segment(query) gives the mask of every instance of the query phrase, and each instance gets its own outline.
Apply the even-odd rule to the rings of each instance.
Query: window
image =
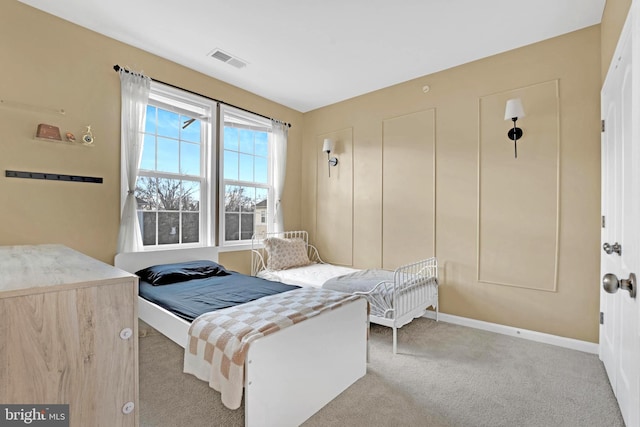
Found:
[[[227,106],[221,106],[221,119],[224,124],[221,129],[222,180],[220,186],[221,199],[220,204],[222,212],[220,216],[221,246],[235,245],[249,242],[254,233],[267,231],[272,217],[273,197],[271,173],[271,120]]]
[[[148,248],[169,245],[188,245],[199,246],[214,242],[211,217],[214,211],[209,204],[215,199],[209,195],[214,187],[208,177],[213,176],[213,144],[211,131],[215,106],[212,101],[152,82],[144,130],[144,144],[135,193],[137,201],[139,219],[144,246]]]
[[[212,245],[225,246],[231,250],[245,250],[254,233],[271,231],[274,226],[274,199],[280,186],[274,187],[273,168],[274,144],[281,145],[278,130],[274,128],[270,119],[156,82],[152,82],[143,130],[143,144],[135,191],[142,242],[145,250],[170,247],[208,246]],[[126,178],[123,174],[122,187],[122,205],[127,195]],[[286,151],[286,131],[282,146]],[[216,126],[216,119],[220,121],[220,126]]]

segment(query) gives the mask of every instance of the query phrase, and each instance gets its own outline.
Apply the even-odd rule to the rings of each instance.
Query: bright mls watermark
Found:
[[[69,427],[69,404],[38,405],[26,404],[16,404],[6,405],[0,404],[0,427],[26,426],[49,427]]]

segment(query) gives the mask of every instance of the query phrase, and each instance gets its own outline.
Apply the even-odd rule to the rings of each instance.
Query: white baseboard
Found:
[[[452,315],[440,312],[437,320],[445,322],[492,332],[558,346],[593,354],[599,354],[599,344],[559,336],[528,330],[508,326]],[[429,311],[423,316],[435,320],[435,311]]]

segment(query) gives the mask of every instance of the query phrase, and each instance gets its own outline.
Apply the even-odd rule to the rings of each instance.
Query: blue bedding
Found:
[[[220,276],[215,276],[159,286],[154,286],[147,282],[140,280],[139,289],[139,295],[144,298],[172,312],[185,320],[192,321],[201,314],[245,303],[263,297],[299,288],[299,286],[289,285],[242,274],[227,270],[228,275]]]

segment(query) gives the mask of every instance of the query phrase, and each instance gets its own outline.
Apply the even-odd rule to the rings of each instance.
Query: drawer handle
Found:
[[[128,340],[133,334],[133,332],[131,328],[125,328],[121,330],[119,335],[122,340]]]
[[[133,412],[135,405],[133,402],[129,401],[130,402],[125,403],[123,407],[122,408],[122,412],[127,415]]]

